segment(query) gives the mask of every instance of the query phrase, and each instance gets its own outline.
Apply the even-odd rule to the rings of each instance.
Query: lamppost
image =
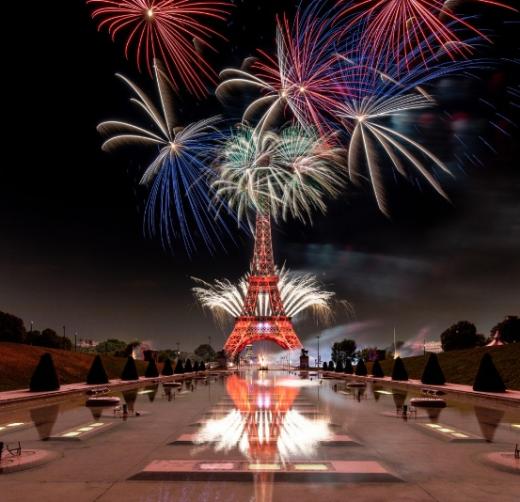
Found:
[[[319,345],[320,335],[317,335],[317,345],[318,361],[317,365],[319,370],[321,361],[320,360],[320,350]]]

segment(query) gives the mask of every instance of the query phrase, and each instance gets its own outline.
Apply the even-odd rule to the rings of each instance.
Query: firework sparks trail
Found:
[[[171,88],[170,82],[157,61],[154,69],[158,94],[160,99],[159,110],[143,91],[124,76],[118,75],[130,88],[136,96],[130,99],[145,113],[147,119],[152,121],[154,128],[150,129],[122,121],[109,121],[101,123],[98,127],[98,131],[109,136],[101,148],[107,152],[124,145],[142,145],[154,147],[159,151],[142,176],[141,183],[150,187],[145,213],[145,231],[152,236],[159,236],[164,247],[172,249],[174,239],[180,234],[188,254],[197,247],[190,231],[190,220],[194,222],[198,232],[210,251],[215,250],[215,243],[222,245],[221,234],[216,227],[225,229],[224,233],[230,234],[212,202],[213,196],[209,183],[213,173],[208,167],[215,153],[222,136],[217,129],[218,118],[214,117],[193,123],[183,128],[179,127],[172,103]]]
[[[226,20],[232,4],[225,0],[87,0],[87,4],[93,7],[92,17],[98,24],[98,30],[106,29],[114,41],[118,36],[125,37],[124,46],[125,58],[130,59],[131,52],[135,49],[135,57],[139,71],[145,69],[153,76],[153,62],[156,58],[162,60],[176,91],[179,90],[179,79],[191,94],[201,98],[207,94],[207,82],[216,82],[216,74],[209,64],[197,50],[197,46],[215,50],[210,42],[210,38],[224,38],[209,25],[214,22]]]
[[[223,146],[220,156],[216,164],[217,175],[212,185],[218,198],[236,212],[239,222],[245,218],[252,224],[249,218],[253,213],[269,211],[274,220],[281,216],[285,221],[289,216],[304,221],[310,220],[313,210],[326,211],[324,198],[337,196],[343,184],[343,174],[340,165],[342,151],[331,147],[327,142],[311,131],[298,126],[285,127],[279,134],[267,132],[257,137],[252,127],[240,126]]]
[[[288,316],[294,318],[310,311],[317,321],[328,322],[333,315],[334,299],[335,293],[324,290],[314,275],[306,273],[296,273],[282,267],[279,272],[279,287],[282,301]],[[219,280],[209,283],[200,279],[192,278],[199,286],[192,288],[193,294],[202,307],[209,310],[219,324],[223,324],[226,320],[231,320],[241,315],[248,288],[248,273],[235,284],[226,279]],[[260,295],[256,308],[258,316],[270,316],[270,304],[268,295]]]

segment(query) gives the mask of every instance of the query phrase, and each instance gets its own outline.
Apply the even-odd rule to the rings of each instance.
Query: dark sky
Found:
[[[18,315],[39,329],[48,327],[99,340],[109,337],[149,340],[158,348],[174,347],[177,341],[188,351],[212,336],[214,345],[222,346],[226,335],[193,303],[190,276],[238,278],[247,268],[252,243],[245,235],[238,235],[237,245],[229,244],[226,251],[212,256],[202,249],[190,260],[179,247],[174,255],[164,252],[158,244],[144,239],[142,229],[143,192],[136,189],[138,174],[148,159],[146,153],[110,155],[101,152],[96,124],[105,119],[130,117],[127,90],[113,77],[116,70],[136,80],[153,94],[153,83],[122,56],[121,47],[110,42],[106,34],[97,32],[82,1],[74,0],[53,10],[44,5],[30,8],[22,35],[28,41],[8,48],[11,92],[4,96],[4,106],[10,108],[6,124],[12,132],[3,145],[12,161],[2,163],[0,183],[0,310]],[[484,334],[507,314],[520,314],[520,179],[518,129],[496,112],[518,124],[518,102],[505,92],[519,82],[514,66],[504,60],[518,55],[514,23],[501,24],[488,17],[496,44],[484,54],[504,59],[494,69],[482,72],[480,80],[451,79],[440,82],[433,89],[441,103],[440,109],[420,116],[422,141],[449,162],[457,177],[447,185],[452,204],[440,199],[427,186],[412,186],[392,178],[388,180],[393,219],[388,220],[377,212],[368,188],[350,190],[331,206],[328,216],[316,218],[314,229],[290,223],[275,228],[275,256],[294,270],[312,270],[329,286],[354,305],[356,315],[354,319],[337,318],[338,326],[327,331],[327,339],[353,336],[362,344],[389,345],[394,325],[401,339],[427,336],[435,340],[443,329],[461,319],[471,319]],[[242,58],[273,44],[274,13],[290,9],[293,1],[238,1],[217,65],[239,65]],[[218,106],[212,101],[198,103],[188,98],[181,103],[182,112],[191,119],[214,113]],[[456,120],[463,143],[446,136],[446,124]],[[300,332],[305,340],[322,328],[301,324]],[[490,122],[505,126],[507,134],[498,134]],[[493,106],[483,103],[478,96],[484,96]]]

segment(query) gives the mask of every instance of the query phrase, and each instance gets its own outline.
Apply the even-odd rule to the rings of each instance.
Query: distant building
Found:
[[[443,351],[442,349],[442,345],[440,341],[433,341],[431,342],[427,342],[424,344],[424,348],[426,352],[428,352],[439,353]]]
[[[93,340],[87,339],[81,339],[80,337],[79,341],[78,346],[81,349],[94,349],[98,344],[99,346],[99,342]]]

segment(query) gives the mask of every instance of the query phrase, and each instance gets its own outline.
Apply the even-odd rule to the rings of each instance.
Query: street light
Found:
[[[317,363],[318,369],[320,366],[320,362],[321,364],[320,357],[320,352],[319,345],[320,335],[317,335],[317,345],[318,361],[318,365]]]

